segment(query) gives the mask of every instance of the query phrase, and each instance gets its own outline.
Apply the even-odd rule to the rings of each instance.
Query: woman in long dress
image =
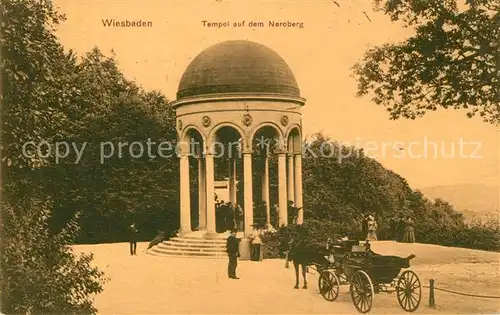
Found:
[[[376,232],[377,228],[377,224],[373,216],[371,214],[368,218],[367,226],[368,232],[367,236],[367,240],[371,241],[375,241],[377,240],[377,236]]]
[[[412,218],[411,217],[407,217],[407,218],[405,221],[405,229],[404,233],[403,242],[409,243],[413,243],[415,242],[414,227],[414,222]]]
[[[251,256],[251,260],[254,261],[260,261],[262,256],[261,252],[261,248],[262,240],[260,236],[261,235],[261,231],[258,225],[254,224],[254,229],[252,235],[251,247],[252,249]]]

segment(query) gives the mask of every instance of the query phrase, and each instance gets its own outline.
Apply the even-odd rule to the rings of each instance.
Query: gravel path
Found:
[[[317,276],[313,273],[308,274],[309,289],[293,289],[294,283],[293,268],[285,269],[283,260],[266,260],[262,262],[239,262],[238,271],[239,280],[231,280],[227,278],[227,261],[220,260],[154,257],[143,252],[147,244],[138,244],[138,256],[128,256],[128,244],[117,244],[85,245],[75,246],[76,251],[91,252],[95,253],[95,262],[111,280],[105,285],[104,292],[96,297],[96,305],[100,314],[321,314],[358,314],[352,303],[347,286],[343,286],[336,302],[328,302],[319,295],[317,287]],[[373,245],[373,249],[379,253],[405,256],[414,253],[418,256],[412,263],[412,268],[419,276],[423,284],[427,285],[430,278],[436,279],[436,286],[457,291],[478,294],[500,295],[499,266],[499,254],[493,253],[419,244],[399,244],[380,242]],[[500,300],[491,300],[463,297],[440,292],[436,293],[437,309],[428,308],[428,289],[423,289],[422,303],[416,313],[432,314],[437,313],[500,313]],[[386,314],[402,314],[406,313],[398,305],[395,294],[381,294],[376,295],[371,313]]]

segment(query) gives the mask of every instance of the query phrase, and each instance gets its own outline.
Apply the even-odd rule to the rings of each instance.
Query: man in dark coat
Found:
[[[402,242],[404,234],[405,223],[404,218],[402,215],[400,215],[397,221],[396,229],[397,231],[397,235],[396,239],[398,242]]]
[[[367,239],[368,231],[368,214],[367,214],[363,217],[362,222],[362,240],[366,240]]]
[[[232,229],[231,234],[228,238],[227,241],[226,249],[228,254],[229,259],[228,268],[228,277],[232,279],[240,279],[236,276],[237,258],[241,256],[240,255],[239,250],[239,241],[236,237],[236,233],[237,231],[236,229]]]
[[[389,239],[394,240],[396,241],[397,239],[397,223],[398,225],[397,218],[394,216],[392,216],[389,221],[389,230],[390,236],[389,234]]]
[[[135,223],[134,223],[129,226],[129,234],[130,250],[130,254],[133,255],[138,255],[136,254],[137,242],[137,235],[138,231],[135,225]]]
[[[226,230],[233,230],[231,229],[235,228],[235,210],[233,205],[229,202],[227,203],[226,204],[226,214],[225,212],[226,220]]]

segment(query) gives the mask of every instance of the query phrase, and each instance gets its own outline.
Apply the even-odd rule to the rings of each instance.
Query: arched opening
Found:
[[[244,211],[242,207],[242,202],[243,194],[238,185],[242,178],[242,161],[241,157],[243,138],[239,131],[234,127],[230,125],[224,125],[214,131],[209,150],[213,153],[214,161],[214,195],[215,209],[216,232],[221,233],[236,227],[239,231],[243,231],[244,227]]]
[[[204,187],[202,184],[203,177],[199,175],[203,170],[203,154],[204,142],[203,137],[197,129],[193,127],[189,127],[184,134],[183,140],[184,152],[188,155],[189,163],[189,182],[190,204],[190,224],[191,230],[198,230],[203,225],[202,221],[206,220],[203,212],[200,206],[200,196],[202,195]]]
[[[287,197],[288,209],[287,213],[288,219],[288,223],[301,224],[303,221],[303,211],[302,188],[302,143],[300,130],[298,126],[293,126],[289,131],[287,135]]]
[[[254,206],[253,213],[254,224],[259,228],[271,227],[279,227],[278,198],[278,151],[283,148],[283,137],[281,131],[275,126],[271,124],[266,124],[257,129],[252,138],[253,158],[253,202]]]
[[[294,126],[288,133],[287,138],[288,152],[292,154],[297,154],[301,153],[302,147],[301,139],[300,130],[298,126]]]

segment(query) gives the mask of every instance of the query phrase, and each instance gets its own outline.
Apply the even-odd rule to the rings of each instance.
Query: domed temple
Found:
[[[254,201],[264,205],[266,214],[266,226],[270,225],[271,209],[270,188],[278,189],[277,198],[278,226],[287,225],[289,220],[288,209],[289,203],[300,209],[295,219],[300,224],[303,220],[301,140],[302,133],[301,108],[305,103],[293,73],[285,61],[275,52],[266,46],[246,40],[235,40],[220,43],[206,49],[197,55],[188,66],[180,81],[176,100],[171,104],[176,111],[180,161],[180,237],[189,238],[217,239],[216,218],[215,183],[220,178],[228,179],[228,202],[243,209],[242,241],[239,248],[243,259],[248,258],[249,251],[246,247],[254,226]],[[270,186],[269,159],[272,151],[277,158],[277,185]],[[195,198],[199,201],[193,203],[193,182],[197,183]],[[258,170],[254,170],[252,166],[258,154],[259,160]],[[197,169],[197,182],[191,177],[193,168]],[[193,218],[197,218],[197,223],[193,224]]]

